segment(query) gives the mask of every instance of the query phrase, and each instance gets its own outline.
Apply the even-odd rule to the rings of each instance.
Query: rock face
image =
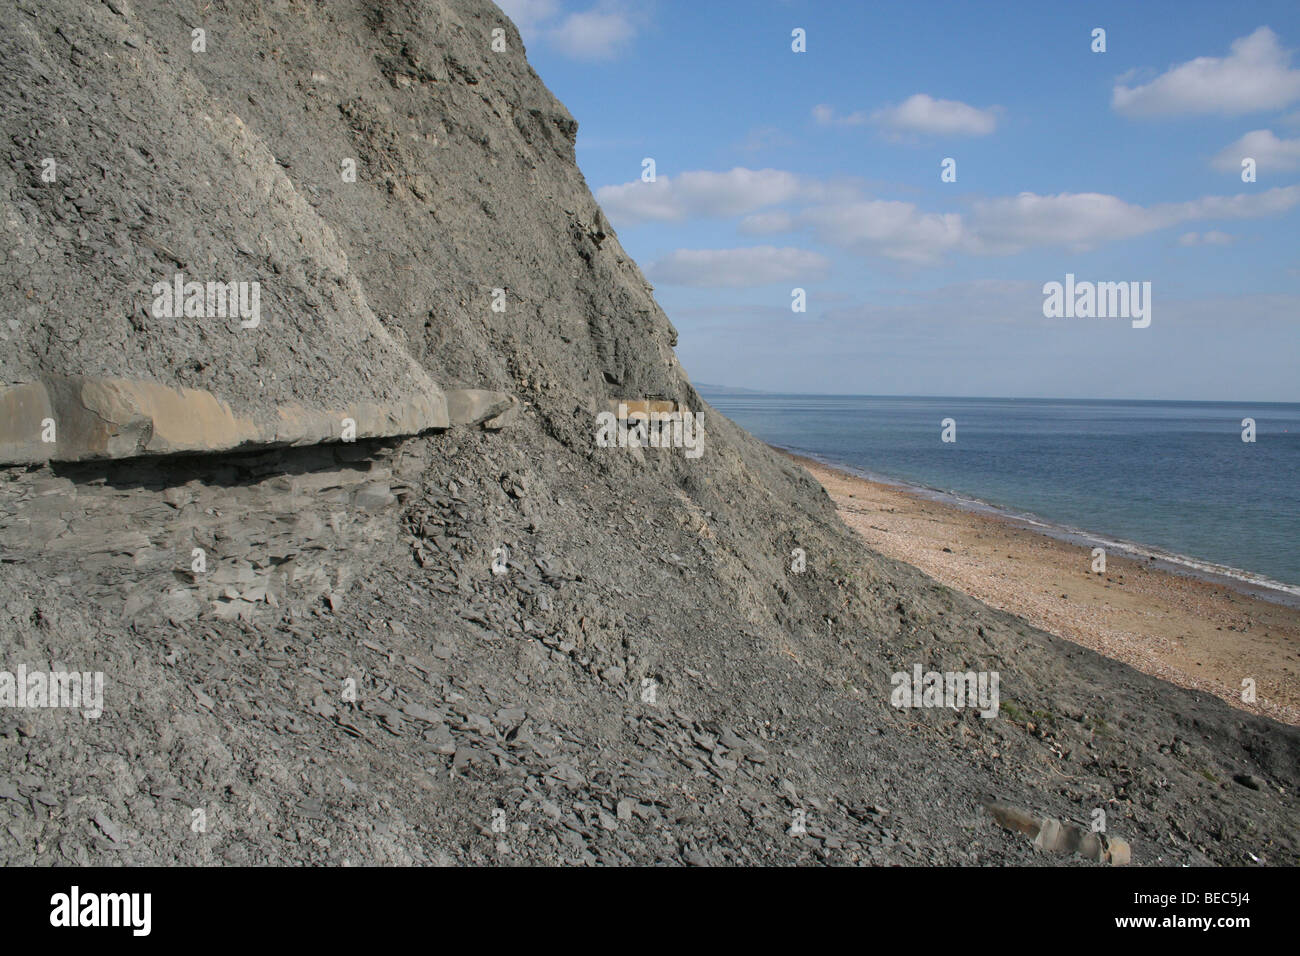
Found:
[[[590,195],[573,159],[576,123],[529,68],[515,27],[487,0],[179,5],[161,0],[15,0],[0,7],[1,145],[0,361],[7,467],[0,469],[0,671],[39,667],[104,673],[103,716],[90,720],[74,708],[0,706],[0,863],[295,862],[982,863],[1035,861],[1032,845],[1000,830],[982,808],[992,798],[1078,824],[1100,805],[1141,862],[1297,863],[1300,733],[1169,686],[1034,630],[862,549],[809,475],[705,407],[676,362],[676,334]],[[891,673],[925,670],[1001,672],[1003,716],[890,707]],[[597,421],[612,405],[650,413],[690,411],[705,418],[703,449],[600,446]],[[376,423],[355,442],[329,442],[341,413]],[[34,427],[49,417],[59,426],[55,454]]]
[[[26,78],[0,92],[9,157],[0,176],[4,197],[4,260],[0,267],[0,309],[9,321],[0,361],[0,376],[14,384],[60,375],[138,378],[209,391],[241,415],[274,422],[277,406],[340,407],[362,402],[384,405],[414,395],[436,395],[438,386],[377,319],[340,238],[263,138],[238,114],[241,105],[227,100],[203,76],[204,57],[216,60],[222,26],[211,24],[211,54],[191,53],[191,29],[165,4],[92,4],[8,6],[0,47],[0,58]]]

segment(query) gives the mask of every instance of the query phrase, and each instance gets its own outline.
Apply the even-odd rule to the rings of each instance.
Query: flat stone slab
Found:
[[[505,393],[479,389],[445,390],[448,416],[452,425],[466,425],[482,423],[502,415],[511,409],[515,402],[513,397]]]
[[[361,439],[402,436],[449,427],[448,402],[442,394],[418,395],[390,404],[362,403],[335,411],[292,404],[278,406],[275,420],[263,421],[236,415],[225,401],[204,390],[173,387],[146,380],[92,377],[54,377],[0,389],[0,465],[222,452],[257,446],[294,446]]]

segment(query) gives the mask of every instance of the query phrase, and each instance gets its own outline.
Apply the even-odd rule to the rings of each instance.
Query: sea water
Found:
[[[993,508],[1039,525],[1042,530],[1165,560],[1189,571],[1221,575],[1300,597],[1300,404],[784,395],[702,389],[701,394],[717,409],[763,441],[871,477],[910,485],[974,508]],[[1243,418],[1255,420],[1255,442],[1243,441]],[[953,419],[949,442],[942,441],[944,419]]]

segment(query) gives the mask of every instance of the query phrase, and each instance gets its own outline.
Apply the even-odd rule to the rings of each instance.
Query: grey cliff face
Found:
[[[591,195],[574,160],[575,121],[530,69],[515,26],[487,0],[334,3],[15,0],[0,6],[0,202],[0,672],[39,667],[103,674],[103,714],[94,720],[63,707],[0,706],[0,863],[1015,863],[1037,861],[1031,842],[1001,830],[983,809],[992,800],[1076,824],[1103,803],[1137,863],[1239,863],[1262,847],[1272,863],[1297,863],[1299,732],[1162,683],[1029,627],[863,548],[809,474],[705,406],[676,361],[676,333]],[[1036,719],[890,707],[890,675],[919,663],[939,671],[1000,671],[1002,697]],[[702,451],[598,442],[600,415],[621,404],[645,415],[701,415]],[[1218,788],[1243,773],[1262,786]]]

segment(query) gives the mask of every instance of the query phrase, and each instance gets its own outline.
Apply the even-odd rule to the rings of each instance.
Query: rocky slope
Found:
[[[1,374],[13,386],[69,375],[129,378],[206,391],[255,423],[273,422],[285,405],[332,410],[484,387],[522,400],[513,421],[407,430],[382,438],[235,453],[19,464],[0,470],[0,666],[104,672],[104,714],[92,720],[71,709],[0,708],[0,862],[21,863],[759,863],[1008,863],[1040,860],[1026,839],[997,828],[982,807],[990,798],[1086,825],[1099,806],[1140,863],[1298,863],[1300,733],[1146,677],[979,605],[861,547],[812,478],[703,405],[672,354],[677,335],[595,204],[573,160],[574,121],[529,68],[515,27],[487,0],[364,3],[17,0],[0,10],[3,242],[0,246]],[[704,413],[705,450],[600,448],[595,415],[619,398],[668,401]],[[1003,708],[994,720],[970,710],[891,708],[891,674],[917,666],[940,671],[998,671]],[[199,281],[261,283],[261,321],[154,314],[153,285],[180,272]],[[793,549],[807,553],[806,571],[791,571]]]

